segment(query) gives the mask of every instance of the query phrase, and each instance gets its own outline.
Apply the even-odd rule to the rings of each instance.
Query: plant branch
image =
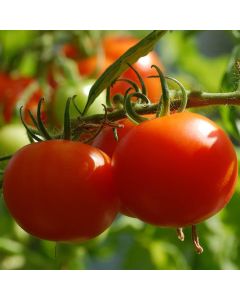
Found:
[[[240,105],[240,93],[239,91],[227,93],[218,93],[196,92],[192,92],[188,91],[188,99],[187,108],[193,108],[209,106],[220,105]],[[158,103],[156,104],[152,104],[148,105],[142,104],[135,104],[135,111],[139,114],[145,114],[156,113],[158,107]],[[123,108],[115,111],[108,114],[108,120],[113,122],[121,119],[126,118],[126,114]],[[98,115],[85,116],[80,120],[82,121],[94,123],[100,123],[104,120],[105,114],[96,114]],[[172,100],[171,103],[175,110],[179,108],[181,104],[181,100]],[[174,91],[170,91],[170,94],[176,96],[181,96],[181,94]],[[73,120],[73,127],[80,122],[77,120]]]

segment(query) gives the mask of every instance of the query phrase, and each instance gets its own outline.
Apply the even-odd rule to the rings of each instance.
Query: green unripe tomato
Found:
[[[73,84],[66,83],[58,88],[55,94],[53,105],[53,114],[56,120],[59,124],[63,125],[64,117],[65,106],[68,98],[76,95],[75,99],[75,103],[76,103],[80,111],[82,112],[86,104],[89,92],[91,88],[95,81],[93,80],[84,80],[79,83]],[[104,91],[103,93],[99,95],[89,109],[86,115],[90,115],[104,113],[104,109],[102,105],[106,103],[106,95]],[[72,102],[70,108],[70,112],[71,118],[77,118],[79,115]]]
[[[0,157],[13,154],[18,150],[29,143],[29,141],[25,128],[20,124],[8,124],[0,128]],[[0,168],[4,168],[6,166],[7,162],[8,161],[2,161],[4,162],[0,162]]]

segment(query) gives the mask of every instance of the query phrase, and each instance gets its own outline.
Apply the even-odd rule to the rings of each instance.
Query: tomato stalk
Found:
[[[203,252],[203,249],[199,242],[199,238],[196,230],[196,225],[192,225],[192,240],[195,247],[197,253],[200,254]]]
[[[177,236],[180,241],[184,241],[185,237],[184,235],[183,228],[178,228],[176,229],[177,233]]]
[[[237,91],[225,93],[212,93],[204,92],[186,91],[188,99],[188,104],[187,102],[186,108],[194,108],[211,106],[220,105],[229,105],[240,106],[240,91]],[[158,108],[158,104],[150,104],[146,105],[140,104],[136,104],[134,108],[135,108],[135,112],[141,115],[147,114],[151,114],[156,113]],[[108,113],[108,120],[113,121],[117,121],[127,117],[124,109],[119,109],[112,112]],[[104,119],[104,114],[96,114],[89,116],[83,116],[81,120],[86,122],[99,123]],[[171,103],[177,110],[181,106],[182,100],[172,99]],[[178,96],[178,93],[174,90],[170,90],[170,95]],[[79,122],[76,118],[73,122],[74,126]]]

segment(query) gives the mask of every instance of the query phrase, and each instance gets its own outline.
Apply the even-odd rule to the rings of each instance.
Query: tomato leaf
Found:
[[[236,65],[240,63],[240,45],[239,45],[235,47],[230,58],[226,71],[223,77],[221,85],[222,89],[222,91],[227,92],[234,91],[238,89],[240,85],[240,73],[239,66]]]
[[[152,32],[138,43],[134,46],[130,48],[110,66],[106,70],[97,80],[92,87],[89,93],[88,100],[84,109],[83,114],[87,114],[86,113],[91,105],[100,93],[105,89],[115,80],[127,69],[130,68],[128,64],[132,64],[136,62],[139,58],[148,54],[153,48],[156,43],[167,31],[165,30],[157,30]]]

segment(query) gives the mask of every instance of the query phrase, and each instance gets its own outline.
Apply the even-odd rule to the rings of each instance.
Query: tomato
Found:
[[[31,78],[23,77],[19,77],[21,78],[13,78],[9,84],[5,92],[5,97],[3,103],[3,114],[5,122],[8,123],[11,121],[16,104],[25,88],[31,83],[33,79]]]
[[[100,149],[104,152],[110,157],[112,157],[114,151],[119,141],[136,125],[128,119],[124,119],[118,122],[118,123],[124,126],[125,127],[119,128],[117,129],[118,137],[118,142],[116,140],[113,133],[113,128],[109,127],[104,128],[101,132],[95,139],[91,145]]]
[[[74,45],[70,44],[65,44],[62,49],[62,53],[67,57],[73,59],[77,59],[79,55],[78,50]]]
[[[118,140],[117,142],[116,140],[113,133],[113,129],[109,126],[103,129],[100,133],[94,140],[92,143],[92,146],[96,147],[103,151],[104,152],[111,158],[118,144],[122,139],[132,128],[136,126],[136,124],[131,121],[131,120],[127,118],[122,120],[118,121],[119,124],[124,126],[123,127],[117,128]],[[146,115],[145,117],[149,118],[153,118],[154,115]]]
[[[234,191],[238,170],[236,153],[230,140],[223,130],[210,120],[200,115],[188,112],[182,112],[144,122],[132,129],[119,143],[113,155],[112,162],[114,178],[121,203],[140,219],[148,223],[160,226],[175,227],[183,227],[199,223],[215,214],[228,203]]]
[[[98,58],[95,54],[95,56],[91,56],[77,61],[79,73],[83,76],[92,76],[90,75],[100,76],[106,69],[106,68],[114,62],[113,60],[106,58],[108,57],[103,58],[103,60],[99,62],[99,66],[98,63]],[[96,74],[93,73],[97,72],[96,73]]]
[[[117,213],[119,205],[115,192],[112,176],[112,171],[109,157],[101,151],[91,146],[78,142],[59,140],[50,140],[31,144],[18,151],[10,161],[4,175],[3,190],[4,199],[11,215],[22,228],[29,233],[39,238],[48,240],[59,241],[85,241],[95,237],[108,228],[113,221]]]
[[[0,128],[0,157],[13,154],[22,147],[30,143],[25,129],[22,124],[8,124]],[[6,162],[0,162],[0,167],[4,167],[6,164]]]
[[[159,102],[162,93],[161,88],[160,82],[156,79],[152,78],[147,78],[148,76],[153,75],[153,72],[151,68],[151,65],[155,64],[155,65],[159,66],[162,71],[163,67],[156,54],[156,53],[152,52],[145,56],[140,58],[133,66],[140,74],[142,77],[144,81],[145,85],[147,89],[147,95],[152,102],[154,103]],[[122,82],[116,82],[113,86],[111,90],[111,96],[115,96],[114,95],[119,93],[123,95],[124,95],[126,91],[129,87],[129,84],[121,81]],[[133,70],[129,68],[121,76],[121,78],[124,78],[129,79],[137,83],[140,88],[140,83],[138,78],[137,77],[137,76]]]
[[[110,35],[104,37],[102,42],[105,55],[110,58],[114,60],[118,59],[121,55],[122,55],[130,48],[139,42],[140,41],[136,38],[129,36],[122,36]]]
[[[118,136],[118,140],[117,142],[114,136],[112,127],[107,127],[103,129],[100,133],[94,140],[91,145],[97,148],[98,148],[104,152],[111,158],[118,144],[125,136],[136,124],[134,123],[130,120],[126,118],[127,119],[120,120],[118,123],[125,126],[117,129]],[[128,216],[133,217],[134,217],[134,215],[128,208],[123,205],[121,205],[120,210],[121,213]],[[146,117],[151,118],[153,118],[153,115],[146,115]]]
[[[155,103],[159,101],[161,96],[161,86],[158,80],[151,78],[146,78],[154,73],[153,72],[150,66],[154,64],[160,67],[163,72],[164,68],[156,52],[152,51],[147,55],[139,59],[133,66],[140,74],[143,78],[147,89],[147,93],[150,100]],[[139,40],[135,38],[131,37],[123,36],[108,36],[103,41],[103,46],[106,56],[114,61],[118,58],[131,47],[135,45]],[[124,95],[126,91],[129,87],[129,84],[124,82],[116,82],[111,90],[111,97],[119,93]],[[136,82],[140,87],[140,83],[136,75],[133,70],[129,68],[121,76],[121,78],[126,78]]]
[[[68,97],[76,95],[75,101],[80,111],[83,111],[87,100],[90,89],[95,81],[91,80],[82,80],[81,82],[76,84],[72,84],[66,83],[59,87],[56,91],[52,105],[53,114],[56,120],[59,124],[63,124],[65,107]],[[102,93],[95,101],[89,110],[87,114],[89,115],[93,114],[104,113],[104,109],[102,105],[106,103],[105,94],[106,93]],[[70,110],[71,118],[78,118],[79,114],[72,103]]]

